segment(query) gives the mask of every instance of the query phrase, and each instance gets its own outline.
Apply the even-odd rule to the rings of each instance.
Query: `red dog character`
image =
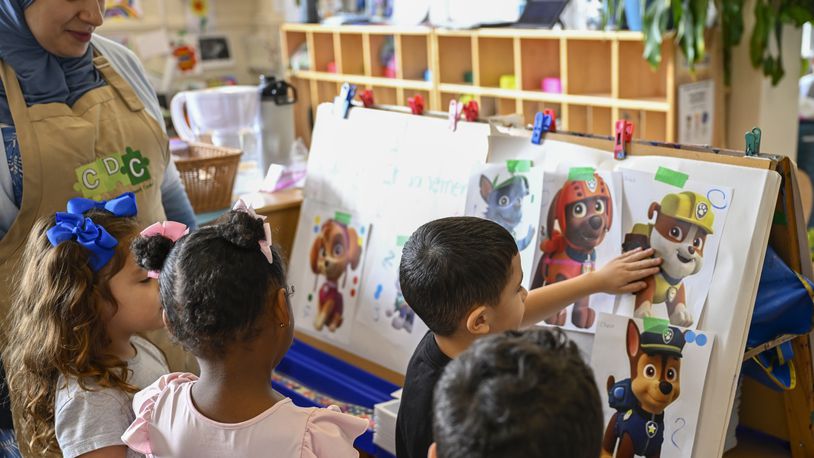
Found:
[[[337,285],[339,278],[346,274],[348,267],[355,270],[361,259],[361,242],[355,230],[331,218],[322,225],[320,233],[314,240],[310,255],[311,268],[313,273],[326,276],[326,280],[321,287],[319,293],[319,306],[313,326],[319,331],[326,325],[332,333],[343,323],[343,296]]]
[[[612,199],[608,186],[597,173],[590,180],[567,180],[552,201],[547,218],[548,239],[540,244],[544,255],[538,266],[531,289],[576,277],[582,274],[595,270],[596,247],[601,244],[612,225]],[[593,325],[595,318],[595,311],[589,307],[589,296],[578,300],[574,305],[572,316],[572,323],[579,328],[588,328]],[[565,324],[566,313],[563,309],[558,315],[546,321],[550,324],[561,326]],[[560,230],[554,230],[555,218]]]

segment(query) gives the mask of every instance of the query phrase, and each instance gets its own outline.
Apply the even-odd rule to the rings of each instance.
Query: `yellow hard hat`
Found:
[[[688,191],[677,194],[669,194],[664,197],[661,202],[661,213],[698,226],[702,228],[709,234],[713,233],[714,214],[712,210],[712,204],[707,198],[699,194]]]

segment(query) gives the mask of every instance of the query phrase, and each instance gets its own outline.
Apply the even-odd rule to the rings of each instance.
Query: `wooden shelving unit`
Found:
[[[345,81],[373,90],[377,104],[406,105],[408,97],[421,93],[429,103],[429,109],[445,111],[451,99],[470,95],[480,104],[482,117],[498,114],[520,113],[529,124],[536,112],[549,108],[557,113],[559,127],[564,130],[611,135],[616,119],[629,119],[636,124],[634,137],[669,142],[677,141],[677,84],[695,79],[715,78],[718,97],[715,113],[714,145],[724,147],[724,115],[718,59],[712,57],[711,64],[699,67],[694,77],[678,60],[671,40],[664,40],[662,65],[654,72],[642,57],[643,36],[636,32],[598,32],[492,28],[460,31],[424,27],[356,26],[329,27],[307,24],[285,24],[282,29],[283,57],[288,77],[297,88],[303,101],[296,111],[297,134],[310,141],[311,119],[317,105],[332,100]],[[396,78],[385,77],[380,57],[381,47],[392,38],[396,59]],[[289,58],[305,42],[309,51],[309,70],[290,71]],[[540,81],[547,77],[561,78],[562,93],[543,92]],[[517,85],[513,88],[501,88],[499,82],[502,75],[513,75]],[[716,39],[710,40],[710,55],[715,56]],[[424,81],[424,70],[429,70],[430,80]],[[336,73],[328,71],[329,64],[335,65]]]

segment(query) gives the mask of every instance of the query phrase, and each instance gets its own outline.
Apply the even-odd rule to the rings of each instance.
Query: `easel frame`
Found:
[[[799,189],[795,172],[796,166],[790,159],[784,156],[765,154],[746,157],[742,151],[635,140],[629,146],[627,154],[631,156],[662,156],[753,168],[777,172],[781,177],[781,183],[768,242],[791,269],[807,277],[812,278],[812,266],[808,252],[808,245]],[[814,409],[814,372],[809,334],[796,336],[783,336],[759,346],[764,350],[773,348],[787,341],[792,340],[795,354],[794,361],[797,371],[797,384],[795,389],[778,394],[777,398],[782,398],[785,428],[768,429],[759,424],[756,429],[790,441],[793,457],[814,456],[814,437],[811,424],[811,414]],[[297,332],[297,337],[305,342],[387,380],[399,384],[403,384],[403,376],[358,356],[309,336]],[[612,137],[590,135],[568,132],[546,133],[546,139],[581,145],[612,153],[614,144]],[[743,403],[757,403],[762,406],[757,410],[771,410],[763,406],[780,400],[761,396],[760,399],[744,399]],[[409,114],[409,110],[403,107],[387,106],[375,106],[370,108]],[[529,130],[525,127],[508,129],[509,135],[530,136]],[[446,118],[447,113],[429,112],[423,116]],[[360,106],[356,101],[352,106]]]

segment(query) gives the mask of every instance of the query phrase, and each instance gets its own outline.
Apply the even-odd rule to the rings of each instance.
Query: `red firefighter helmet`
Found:
[[[594,173],[593,177],[587,180],[567,180],[556,195],[553,203],[556,219],[559,224],[559,231],[553,231],[553,221],[549,221],[550,240],[542,244],[543,251],[551,252],[563,249],[562,242],[571,243],[563,237],[567,230],[566,208],[572,204],[593,197],[603,197],[606,201],[605,210],[608,220],[608,229],[612,224],[612,201],[610,191],[603,179],[598,174]]]

